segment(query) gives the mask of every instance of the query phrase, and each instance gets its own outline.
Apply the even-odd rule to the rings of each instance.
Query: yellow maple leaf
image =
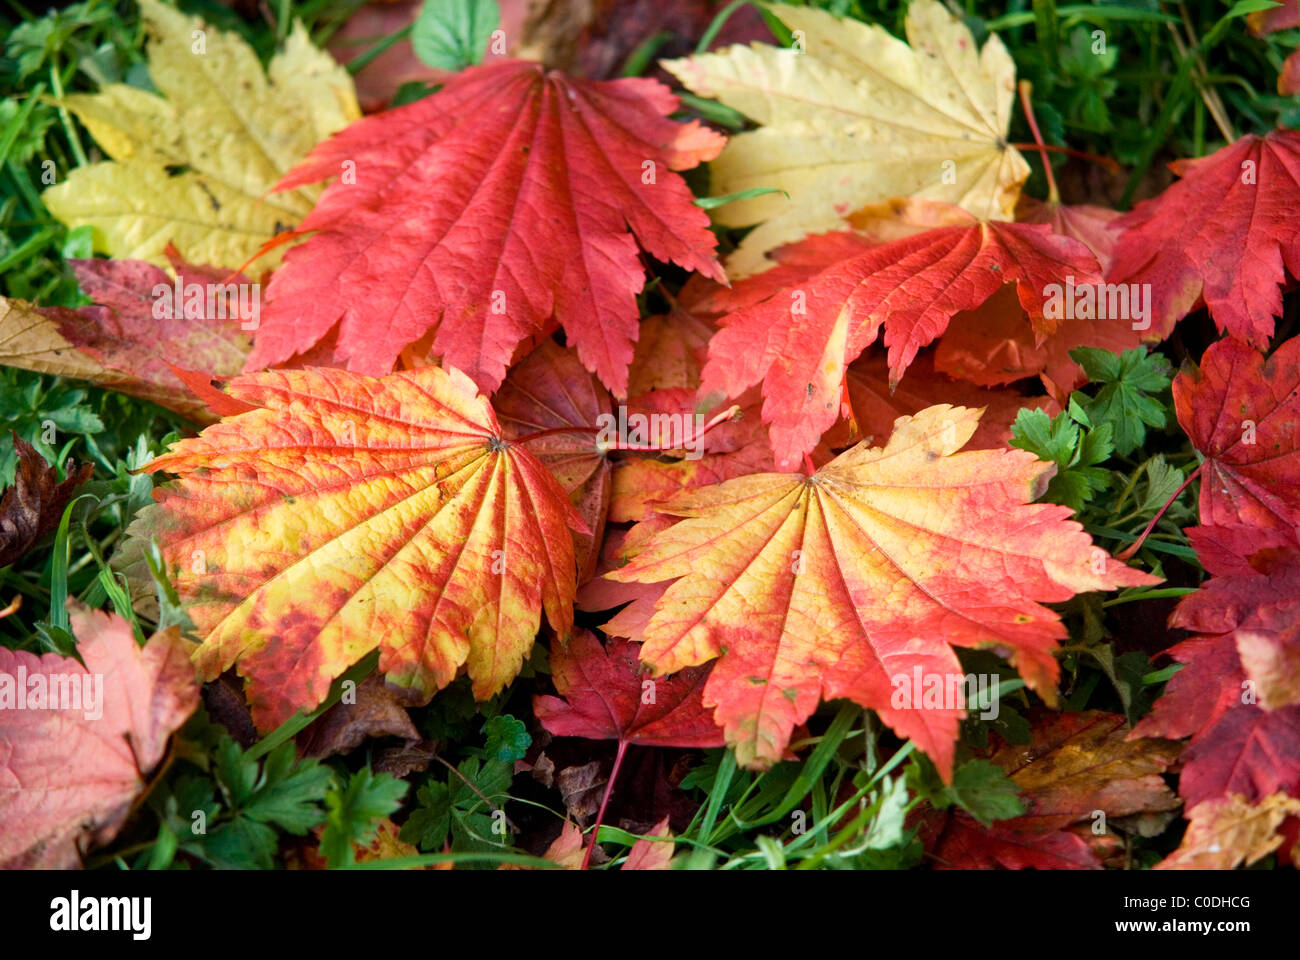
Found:
[[[17,367],[42,373],[90,380],[107,385],[125,376],[116,377],[94,358],[80,351],[65,338],[54,321],[24,301],[0,298],[0,365]]]
[[[843,217],[864,205],[908,195],[955,203],[984,219],[1011,219],[1021,186],[1031,171],[1020,153],[1006,142],[1015,88],[1015,67],[1010,55],[995,35],[979,50],[969,30],[935,0],[915,0],[908,10],[906,29],[910,46],[882,29],[809,7],[773,6],[773,11],[795,33],[795,47],[781,48],[759,43],[662,63],[695,94],[717,99],[763,125],[732,137],[723,153],[711,165],[712,193],[725,195],[757,188],[778,188],[790,196],[770,193],[720,206],[714,213],[717,222],[734,228],[758,224],[726,263],[729,276],[755,274],[771,264],[764,255],[774,248],[812,234],[844,227]]]
[[[65,101],[112,160],[74,169],[64,181],[47,189],[42,197],[52,213],[70,227],[92,225],[95,249],[116,258],[142,259],[166,267],[165,247],[172,242],[188,261],[237,268],[277,232],[295,226],[312,208],[319,186],[271,195],[268,189],[303,158],[316,143],[360,117],[353,84],[345,69],[312,45],[300,23],[264,72],[254,50],[237,34],[220,32],[155,0],[139,0],[142,14],[149,29],[149,73],[161,97],[123,84],[105,85],[98,94],[70,94]],[[267,256],[264,266],[275,266],[279,252]]]
[[[1253,803],[1244,795],[1232,794],[1201,802],[1186,813],[1189,825],[1179,848],[1158,864],[1154,869],[1232,870],[1243,862],[1249,866],[1279,848],[1285,839],[1278,829],[1287,817],[1300,814],[1300,801],[1279,792]]]

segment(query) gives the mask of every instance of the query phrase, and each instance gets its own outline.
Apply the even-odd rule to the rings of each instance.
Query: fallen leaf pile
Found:
[[[127,619],[73,605],[65,655],[0,646],[0,708],[18,675],[103,685],[97,709],[0,709],[0,866],[75,867],[126,825],[204,686],[249,738],[313,714],[296,748],[310,758],[351,754],[370,738],[400,737],[397,778],[430,768],[448,781],[374,807],[373,831],[346,820],[347,802],[369,811],[366,779],[335,795],[299,865],[420,857],[408,804],[424,802],[435,852],[458,856],[506,818],[493,804],[523,770],[575,801],[531,853],[564,869],[606,862],[597,837],[612,802],[639,792],[632,761],[664,765],[725,746],[745,773],[806,760],[827,701],[856,703],[879,744],[911,743],[929,791],[906,815],[927,863],[942,869],[1134,867],[1110,823],[1143,838],[1186,820],[1160,868],[1230,868],[1289,857],[1300,807],[1300,338],[1283,300],[1300,268],[1300,133],[1278,129],[1172,165],[1178,179],[1127,213],[1023,195],[1031,167],[1010,140],[1016,64],[995,33],[982,42],[938,0],[907,5],[903,37],[811,7],[771,5],[795,45],[755,40],[663,61],[689,97],[652,78],[611,78],[606,33],[581,55],[555,41],[547,55],[591,67],[586,78],[502,54],[438,77],[431,95],[362,117],[350,76],[296,24],[264,67],[247,41],[156,0],[140,0],[153,92],[119,83],[60,99],[101,151],[42,196],[64,225],[91,227],[98,259],[71,260],[83,306],[0,300],[0,365],[83,381],[158,405],[193,426],[124,482],[158,484],[100,577],[120,611],[185,613],[140,645]],[[56,467],[15,435],[17,477],[0,502],[0,568],[39,555],[93,467],[67,458]],[[1075,518],[1112,451],[1161,495],[1147,514],[1169,554],[1110,555],[1112,528]],[[997,664],[1012,718],[974,741],[967,698],[898,704],[899,678],[964,677],[972,656]],[[1146,672],[1170,668],[1161,695],[1083,711],[1060,666],[1093,655],[1114,679],[1122,642]],[[626,821],[623,870],[666,870],[686,857],[685,821],[659,810]],[[1173,638],[1145,647],[1139,619],[1106,618],[1112,592],[1168,581]],[[496,739],[459,768],[441,759],[442,738],[488,701]],[[1063,313],[1060,297],[1111,283],[1150,289],[1146,318],[1108,313],[1105,295]],[[1172,411],[1191,446],[1173,467],[1143,446],[1178,429],[1155,396],[1172,382]],[[521,676],[540,691],[513,739],[499,697]],[[705,97],[748,122],[728,137],[686,112]],[[1092,460],[1042,452],[1087,427],[1100,452]],[[252,313],[212,309],[213,288],[260,297]],[[1200,353],[1186,316],[1204,308],[1221,338]],[[203,290],[193,309],[159,313],[159,290]],[[1006,796],[983,808],[966,794],[971,776],[1003,784]],[[1165,513],[1188,482],[1188,548]],[[1166,340],[1182,371],[1138,360]],[[585,760],[564,765],[569,741],[587,741]],[[341,704],[358,664],[378,664]]]

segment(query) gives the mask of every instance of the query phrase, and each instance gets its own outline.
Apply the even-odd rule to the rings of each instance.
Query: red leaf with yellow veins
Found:
[[[608,393],[583,366],[574,351],[547,339],[511,370],[493,402],[507,439],[521,441],[555,475],[590,532],[575,534],[580,571],[579,583],[588,581],[594,575],[610,501],[610,464],[605,452],[597,447],[597,431],[601,416],[611,414],[611,402]]]
[[[159,501],[136,522],[135,533],[156,536],[204,642],[195,657],[207,679],[237,664],[257,725],[265,730],[322,701],[333,679],[376,646],[389,685],[423,701],[465,669],[480,700],[493,695],[516,675],[533,642],[543,608],[552,627],[563,636],[570,629],[576,584],[572,530],[585,529],[559,483],[531,452],[507,440],[488,402],[460,371],[427,367],[378,379],[335,369],[275,371],[235,378],[227,387],[232,396],[261,408],[226,420],[183,442],[145,467],[180,475],[155,494]]]
[[[80,607],[70,602],[70,622],[84,666],[74,658],[48,654],[41,656],[0,646],[0,869],[64,869],[80,865],[80,854],[91,846],[106,844],[117,834],[150,772],[163,758],[169,736],[197,709],[199,693],[187,643],[174,627],[154,635],[142,649],[137,643],[131,626],[120,617]]]
[[[1219,329],[1263,349],[1274,332],[1274,318],[1282,312],[1281,286],[1287,274],[1300,275],[1300,224],[1294,214],[1300,195],[1300,131],[1274,130],[1262,137],[1250,134],[1203,158],[1177,161],[1170,166],[1181,179],[1154,198],[1142,202],[1114,224],[1121,232],[1107,278],[1108,282],[1151,284],[1152,331],[1164,337],[1202,298]]]
[[[637,643],[615,638],[604,644],[591,631],[577,631],[566,643],[554,643],[550,656],[553,679],[560,696],[534,696],[534,713],[552,735],[617,740],[621,743],[649,746],[714,747],[724,744],[722,732],[701,704],[700,693],[710,669],[704,667],[689,668],[669,677],[651,679],[642,673]]]
[[[1079,241],[1055,235],[1047,226],[980,221],[952,207],[951,223],[875,246],[858,237],[859,253],[838,259],[813,274],[805,263],[818,260],[817,247],[831,243],[840,254],[847,245],[843,235],[815,236],[796,244],[799,266],[781,265],[751,281],[772,294],[754,304],[745,280],[737,284],[734,303],[743,305],[720,321],[722,328],[711,342],[701,392],[720,391],[732,397],[761,380],[764,394],[763,420],[770,425],[777,465],[790,470],[836,420],[846,367],[870,345],[884,325],[891,387],[899,381],[919,350],[943,334],[954,314],[979,306],[1006,284],[1015,283],[1020,301],[1040,337],[1051,333],[1061,321],[1048,317],[1052,285],[1060,290],[1069,276],[1079,288],[1101,280],[1095,256]]]
[[[365,374],[387,374],[403,349],[433,330],[432,351],[491,391],[501,385],[516,345],[557,319],[583,362],[618,396],[625,396],[639,313],[635,298],[646,280],[637,242],[651,255],[723,280],[708,220],[677,173],[718,155],[725,139],[698,124],[668,120],[679,100],[655,80],[632,78],[599,83],[571,78],[529,62],[514,60],[465,69],[429,98],[360,121],[321,145],[277,186],[280,191],[338,176],[298,229],[319,232],[289,253],[267,289],[268,303],[249,368],[278,364],[313,347],[339,325],[333,361]]]
[[[1066,600],[1078,592],[1158,582],[1106,556],[1060,506],[1029,503],[1041,492],[1053,468],[1018,450],[958,452],[978,428],[979,411],[937,405],[900,420],[883,449],[861,444],[809,475],[760,473],[688,492],[656,505],[657,512],[683,518],[657,535],[629,564],[606,575],[615,581],[675,581],[656,605],[640,655],[660,674],[720,658],[703,693],[743,764],[761,768],[780,758],[795,727],[812,713],[821,698],[847,697],[879,714],[898,734],[915,739],[947,777],[965,701],[915,709],[895,705],[896,678],[922,674],[965,676],[950,645],[992,647],[1011,656],[1030,686],[1052,701],[1059,668],[1050,651],[1067,634],[1058,616],[1041,604]]]
[[[1175,378],[1172,389],[1178,420],[1205,460],[1200,495],[1200,522],[1205,525],[1230,526],[1244,524],[1266,530],[1294,531],[1300,524],[1300,338],[1292,338],[1267,358],[1243,343],[1229,339],[1212,344],[1202,357],[1199,371],[1183,372]]]

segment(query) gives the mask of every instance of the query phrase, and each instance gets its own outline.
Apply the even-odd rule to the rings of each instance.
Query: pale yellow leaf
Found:
[[[0,298],[0,365],[18,367],[36,372],[85,379],[107,384],[124,378],[120,374],[107,370],[91,357],[80,351],[63,337],[54,321],[23,301]]]
[[[149,75],[162,97],[122,85],[108,85],[95,95],[69,95],[65,101],[112,160],[73,170],[64,181],[45,190],[44,199],[52,213],[70,227],[92,225],[96,250],[120,259],[142,259],[167,267],[164,248],[172,242],[185,260],[236,269],[277,232],[295,226],[310,210],[321,188],[313,186],[273,195],[267,191],[320,141],[359,117],[353,84],[345,69],[312,45],[300,23],[264,73],[253,49],[237,34],[225,33],[154,0],[141,0],[140,7],[149,31]],[[274,267],[282,250],[259,261],[260,266]]]
[[[1234,794],[1202,802],[1186,813],[1189,825],[1179,848],[1158,864],[1155,869],[1231,870],[1244,862],[1247,867],[1280,847],[1285,839],[1277,830],[1288,816],[1300,815],[1300,801],[1280,792],[1252,804],[1245,796]]]
[[[711,166],[711,194],[724,195],[764,186],[785,191],[722,205],[713,212],[717,222],[734,227],[758,224],[727,262],[728,275],[739,278],[770,266],[766,252],[807,235],[842,228],[845,216],[865,205],[908,195],[960,204],[978,218],[1010,220],[1029,167],[1016,149],[1005,144],[1015,90],[1015,63],[995,35],[979,50],[968,29],[935,0],[914,0],[908,11],[906,44],[883,29],[809,7],[773,6],[773,11],[794,32],[802,50],[754,44],[662,63],[694,93],[719,100],[763,125],[759,129],[735,135]]]

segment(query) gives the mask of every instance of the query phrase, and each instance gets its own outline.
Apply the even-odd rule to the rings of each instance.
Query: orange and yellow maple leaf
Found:
[[[811,715],[820,698],[847,697],[876,712],[897,732],[916,741],[947,775],[966,702],[900,706],[893,694],[919,670],[925,678],[964,676],[951,645],[991,647],[1008,653],[1029,685],[1052,702],[1059,668],[1050,651],[1067,633],[1057,614],[1041,604],[1066,600],[1077,592],[1151,583],[1155,579],[1107,557],[1061,506],[1031,503],[1054,469],[1017,449],[957,452],[977,429],[980,411],[940,404],[898,421],[884,448],[857,445],[811,475],[760,473],[685,492],[655,506],[656,511],[683,519],[659,533],[631,563],[606,575],[613,580],[649,583],[672,580],[644,632],[642,659],[662,674],[720,657],[703,693],[742,763],[762,768],[780,758],[795,726]]]
[[[260,407],[210,427],[198,438],[181,441],[145,468],[181,476],[156,494],[160,502],[137,521],[136,533],[156,536],[203,640],[195,659],[208,679],[237,664],[258,726],[267,729],[323,700],[333,679],[376,646],[389,685],[425,700],[465,668],[480,699],[493,695],[516,675],[539,627],[542,607],[552,627],[563,635],[571,625],[577,573],[570,529],[585,529],[558,482],[533,454],[507,441],[489,404],[461,372],[428,367],[377,379],[333,369],[275,371],[237,378],[228,385],[231,396]]]

